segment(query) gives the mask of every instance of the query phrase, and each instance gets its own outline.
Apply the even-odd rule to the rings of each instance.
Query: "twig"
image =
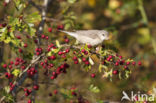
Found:
[[[46,17],[46,22],[63,22],[61,20],[53,18]]]

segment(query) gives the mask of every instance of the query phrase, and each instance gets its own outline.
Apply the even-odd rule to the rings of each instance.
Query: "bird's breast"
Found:
[[[94,39],[89,37],[83,36],[78,36],[77,40],[81,43],[85,44],[86,43],[92,45],[92,46],[97,45],[102,42],[102,40],[98,38],[95,37]]]

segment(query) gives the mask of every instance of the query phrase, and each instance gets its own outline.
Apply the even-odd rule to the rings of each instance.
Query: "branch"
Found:
[[[46,22],[63,22],[61,20],[53,18],[46,17]]]
[[[43,10],[38,6],[40,5],[36,5],[32,0],[28,0],[29,3],[33,6],[39,11],[41,12]]]
[[[38,40],[37,47],[40,47],[41,43],[40,39],[40,35],[43,33],[44,25],[45,23],[47,10],[48,6],[49,0],[44,0],[44,1],[41,13],[41,21],[38,28],[37,33],[37,38]],[[36,63],[35,68],[37,72],[34,76],[33,81],[33,85],[37,85],[38,83],[38,66]],[[33,88],[32,93],[32,99],[33,103],[35,103],[35,98],[36,92]]]
[[[63,47],[68,47],[74,49],[79,49],[80,51],[81,47],[79,46],[70,45],[66,44],[60,45]],[[90,51],[91,54],[95,54],[99,56],[101,55],[95,51]]]
[[[12,93],[15,97],[17,89],[22,83],[23,83],[27,76],[27,73],[26,73],[29,68],[34,65],[38,63],[40,59],[44,57],[45,55],[45,53],[44,53],[39,56],[35,58],[34,56],[34,58],[31,62],[26,68],[23,72],[19,73],[21,74],[19,75],[17,80],[13,83],[15,86],[13,90],[12,89]]]

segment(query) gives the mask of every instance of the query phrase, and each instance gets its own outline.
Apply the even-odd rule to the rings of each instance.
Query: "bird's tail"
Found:
[[[62,30],[59,30],[59,31],[67,34],[76,38],[77,38],[77,34],[74,32],[70,32]]]

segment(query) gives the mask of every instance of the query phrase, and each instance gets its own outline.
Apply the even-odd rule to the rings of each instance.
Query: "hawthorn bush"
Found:
[[[13,55],[14,59],[3,61],[0,68],[1,75],[0,79],[9,82],[2,86],[1,93],[2,94],[1,101],[3,103],[9,103],[20,102],[20,100],[24,100],[28,103],[35,103],[37,96],[36,92],[43,87],[40,85],[49,85],[56,86],[54,90],[48,94],[50,97],[54,97],[60,94],[67,103],[90,103],[90,100],[86,99],[76,87],[65,88],[58,85],[56,81],[61,75],[63,76],[69,75],[68,72],[75,69],[70,66],[73,65],[80,65],[83,73],[84,72],[90,75],[87,77],[93,79],[100,76],[100,77],[109,79],[111,82],[114,78],[113,77],[120,79],[127,79],[132,72],[134,68],[142,65],[141,61],[136,61],[132,58],[128,58],[120,55],[117,51],[112,48],[108,48],[110,44],[109,45],[109,40],[104,42],[101,46],[97,47],[93,47],[89,44],[80,45],[75,43],[71,36],[66,36],[59,38],[57,37],[63,34],[58,31],[61,30],[70,30],[79,28],[80,25],[76,25],[76,17],[73,12],[70,8],[77,0],[56,0],[58,1],[48,0],[38,1],[38,2],[31,0],[2,0],[0,3],[2,7],[2,4],[6,12],[3,19],[0,24],[0,41],[11,48],[10,50]],[[92,84],[89,86],[89,90],[94,93],[98,93],[100,90],[96,85]],[[57,19],[52,18],[47,13],[54,9],[58,9],[53,15],[57,17]],[[114,10],[118,14],[119,18],[124,15],[120,15],[120,9],[118,8]],[[111,9],[116,8],[111,4]],[[112,31],[108,29],[111,34]],[[53,99],[52,101],[58,101]],[[99,103],[103,103],[100,100]],[[78,78],[83,80],[83,78]],[[123,4],[119,4],[120,6]],[[96,57],[96,61],[94,60]]]

